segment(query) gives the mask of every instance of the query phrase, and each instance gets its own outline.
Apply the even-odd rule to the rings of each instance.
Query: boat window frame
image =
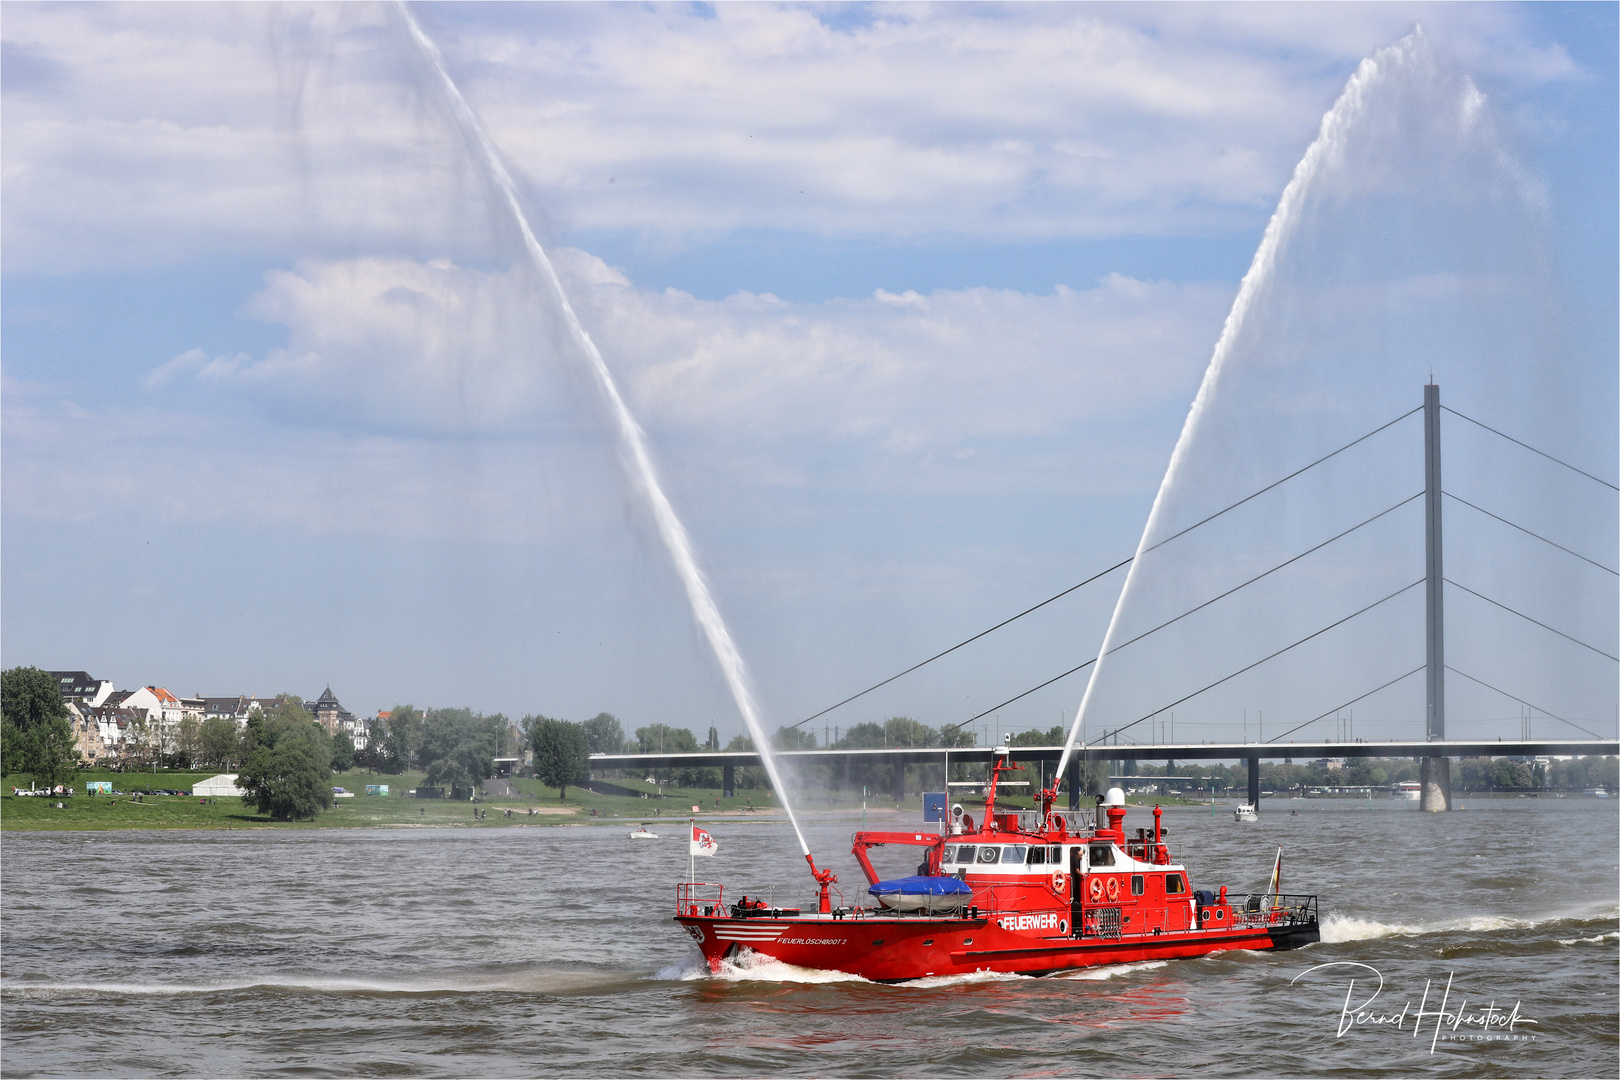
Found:
[[[1187,894],[1186,884],[1182,874],[1178,872],[1164,874],[1164,887],[1166,896],[1178,896]],[[1176,887],[1172,888],[1172,881]]]
[[[1002,845],[1000,865],[1015,865],[1020,866],[1025,865],[1025,859],[1029,845],[1021,844]],[[1008,859],[1009,854],[1016,854],[1016,858]]]
[[[1134,897],[1140,897],[1145,895],[1145,875],[1141,874],[1132,874],[1130,884],[1130,894]]]
[[[1112,844],[1104,843],[1093,843],[1088,846],[1087,858],[1089,866],[1094,867],[1106,866],[1111,867],[1116,865]],[[1100,852],[1104,857],[1098,858]]]
[[[975,865],[999,865],[1001,857],[1001,845],[993,844],[978,845],[979,849]],[[986,853],[994,853],[992,858],[985,858]]]
[[[957,847],[957,853],[956,864],[962,866],[972,865],[976,860],[977,850],[980,845],[974,844],[959,844]],[[969,849],[973,853],[970,855],[964,855],[964,849]]]
[[[1046,862],[1048,849],[1046,845],[1027,845],[1025,864],[1031,866],[1046,866]]]

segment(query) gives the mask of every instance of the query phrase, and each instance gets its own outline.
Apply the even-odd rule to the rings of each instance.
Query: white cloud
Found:
[[[718,302],[640,289],[594,256],[564,248],[556,256],[576,305],[648,428],[700,455],[736,460],[726,468],[796,480],[829,469],[844,482],[926,467],[983,480],[980,442],[1085,443],[1084,425],[1185,403],[1231,295],[1228,287],[1141,282],[1113,274],[1088,290],[1060,287],[1045,296],[982,288],[802,304],[743,292]],[[363,258],[272,272],[244,310],[287,327],[288,345],[253,360],[187,351],[154,369],[147,385],[161,395],[187,370],[198,386],[224,389],[328,425],[384,432],[415,431],[490,435],[577,422],[591,403],[573,389],[578,360],[549,331],[550,321],[522,268],[485,272],[442,262]],[[1013,483],[1023,465],[1002,457],[1000,483]]]
[[[845,12],[759,5],[721,5],[708,15],[673,7],[538,8],[492,18],[455,7],[424,11],[473,102],[554,228],[627,230],[670,241],[749,228],[892,237],[964,236],[995,241],[1247,228],[1268,210],[1321,113],[1359,57],[1424,19],[1443,48],[1533,82],[1579,74],[1560,49],[1528,41],[1516,13],[1494,6],[1016,8],[904,7]],[[359,249],[470,256],[492,239],[481,185],[382,8],[366,6],[11,6],[3,29],[9,60],[5,93],[5,250],[10,270],[149,264],[246,249],[294,256]]]

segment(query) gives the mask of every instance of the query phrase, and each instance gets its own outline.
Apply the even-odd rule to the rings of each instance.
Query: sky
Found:
[[[1617,5],[1379,3],[1286,5],[411,5],[504,160],[575,307],[641,423],[772,726],[798,721],[1131,556],[1179,442],[1186,443],[1155,520],[1190,522],[1416,406],[1431,372],[1451,407],[1613,483],[1617,470]],[[0,29],[0,659],[195,694],[334,693],[359,714],[401,703],[693,727],[743,728],[638,491],[625,477],[606,411],[466,140],[387,5],[8,5]],[[1449,733],[1518,737],[1529,700],[1536,736],[1616,733],[1615,493],[1447,419],[1447,490],[1600,563],[1598,569],[1448,503],[1449,609]],[[1221,603],[1098,674],[1096,730],[1156,715],[1161,707],[1422,576],[1420,503],[1406,505],[1317,564]],[[1167,619],[1421,489],[1421,431],[1410,417],[1345,471],[1265,505],[1193,549],[1144,560],[1116,620],[1120,633]],[[1119,572],[812,724],[817,733],[893,715],[957,724],[1096,655],[1121,595]],[[1229,738],[1308,721],[1422,662],[1422,598],[1412,594],[1181,706],[1178,739]],[[1066,677],[972,724],[980,738],[1073,721],[1087,677]],[[1357,737],[1420,737],[1421,675],[1356,702]],[[1237,334],[1230,314],[1275,214],[1283,240]],[[1182,429],[1219,348],[1232,356],[1200,427]],[[1347,732],[1337,715],[1300,736]]]

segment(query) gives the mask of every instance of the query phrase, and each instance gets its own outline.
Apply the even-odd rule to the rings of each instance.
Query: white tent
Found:
[[[236,784],[238,774],[220,774],[193,785],[192,794],[198,797],[221,797],[226,796],[239,797],[245,793]]]

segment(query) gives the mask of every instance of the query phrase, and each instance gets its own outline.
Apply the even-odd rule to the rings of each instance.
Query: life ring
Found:
[[[1092,877],[1089,889],[1091,899],[1093,903],[1100,902],[1103,894],[1103,886],[1100,878]]]
[[[1066,875],[1061,872],[1054,872],[1052,879],[1052,887],[1054,891],[1061,894],[1064,890]]]
[[[1109,901],[1114,901],[1118,899],[1119,893],[1118,878],[1111,877],[1107,879],[1106,889]]]

